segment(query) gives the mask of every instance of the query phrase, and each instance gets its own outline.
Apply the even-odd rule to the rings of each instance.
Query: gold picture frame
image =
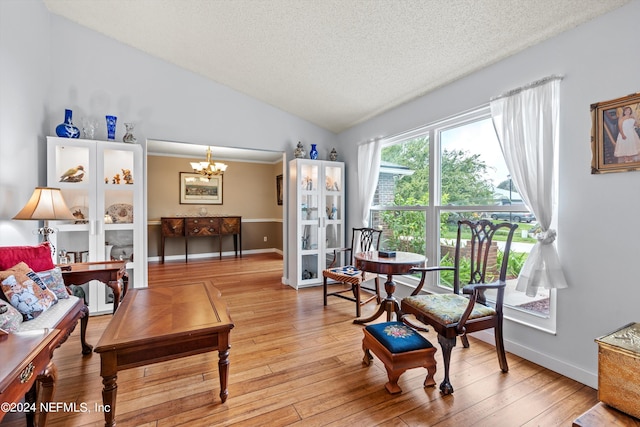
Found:
[[[596,103],[591,105],[592,128],[591,140],[592,148],[592,162],[591,173],[596,174],[612,172],[619,172],[640,170],[640,120],[640,92],[613,100]]]
[[[180,172],[180,204],[223,204],[223,175],[215,175],[210,178],[196,173]]]

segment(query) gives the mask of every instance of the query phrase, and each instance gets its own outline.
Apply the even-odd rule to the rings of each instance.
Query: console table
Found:
[[[222,257],[222,237],[226,235],[233,235],[235,255],[242,257],[241,242],[241,216],[216,216],[214,217],[161,217],[161,262],[164,263],[165,257],[165,242],[167,237],[184,237],[185,241],[185,262],[188,262],[188,240],[192,237],[217,237],[220,260]]]

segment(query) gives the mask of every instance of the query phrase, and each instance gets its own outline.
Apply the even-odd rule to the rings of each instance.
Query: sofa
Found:
[[[60,269],[53,264],[50,244],[44,243],[36,246],[0,246],[0,309],[0,327],[10,332],[24,332],[43,328],[56,329],[61,331],[50,345],[51,353],[68,338],[75,328],[79,319],[81,324],[80,335],[83,355],[91,354],[92,348],[86,341],[86,332],[89,315],[89,310],[83,298],[76,297],[64,282]]]

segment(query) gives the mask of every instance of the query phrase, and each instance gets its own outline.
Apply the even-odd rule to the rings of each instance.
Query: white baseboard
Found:
[[[274,248],[270,248],[266,249],[242,250],[243,255],[246,254],[273,253],[277,253],[283,255],[282,250]],[[218,258],[220,256],[218,252],[212,252],[214,253],[209,253],[189,254],[188,259],[191,260],[201,259]],[[165,256],[165,261],[185,261],[185,254],[181,254],[179,255],[175,255]],[[158,262],[162,260],[160,255],[152,257],[148,257],[148,261],[154,262],[156,261]],[[227,251],[222,253],[222,257],[231,256],[235,256],[235,251]]]
[[[558,359],[549,356],[536,350],[518,343],[509,340],[505,338],[505,348],[507,352],[511,353],[579,382],[597,390],[598,382],[597,373],[587,371]],[[470,334],[474,337],[495,346],[495,339],[491,329]]]

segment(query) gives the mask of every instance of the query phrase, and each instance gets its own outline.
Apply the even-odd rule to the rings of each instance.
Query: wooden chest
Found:
[[[595,340],[598,344],[598,396],[599,400],[633,417],[640,418],[640,323],[631,323],[607,335]]]

